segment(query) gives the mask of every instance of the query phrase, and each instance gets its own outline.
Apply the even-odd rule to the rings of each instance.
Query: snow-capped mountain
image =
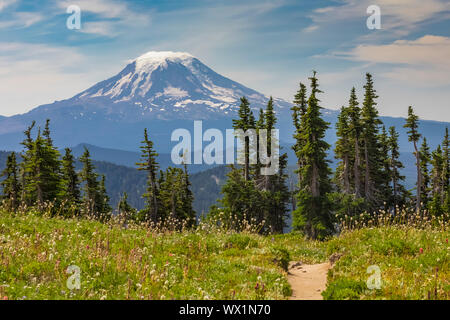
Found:
[[[72,98],[72,103],[102,106],[107,108],[109,114],[119,114],[121,118],[136,117],[138,112],[140,119],[162,119],[166,120],[183,119],[193,119],[197,120],[218,119],[232,115],[237,111],[241,97],[246,96],[250,101],[255,109],[263,106],[268,102],[268,97],[220,75],[205,65],[199,60],[188,53],[174,52],[149,52],[132,61],[117,75],[99,83]],[[280,99],[276,99],[276,103],[279,108],[289,108],[289,103]],[[86,116],[86,113],[73,116],[80,117]]]
[[[217,73],[189,53],[168,52],[149,52],[131,61],[116,75],[91,87],[69,99],[40,106],[25,114],[0,119],[0,149],[17,149],[22,138],[22,131],[34,120],[41,125],[48,117],[54,129],[55,141],[63,146],[89,143],[105,147],[127,149],[131,150],[136,148],[144,127],[148,127],[156,139],[170,139],[170,134],[173,129],[182,127],[190,129],[193,120],[205,120],[205,126],[220,128],[230,128],[231,119],[236,116],[241,97],[246,96],[254,110],[265,107],[269,97],[223,76]],[[274,99],[276,111],[290,118],[290,104],[282,99]],[[160,144],[167,149],[167,140]]]
[[[60,147],[75,146],[82,142],[107,148],[138,151],[144,128],[148,127],[151,137],[160,153],[169,153],[173,145],[170,139],[172,131],[179,128],[193,129],[193,120],[203,120],[203,129],[216,128],[223,131],[232,127],[232,119],[236,118],[241,96],[247,97],[255,111],[266,106],[269,97],[223,76],[217,73],[189,53],[162,52],[149,52],[129,62],[117,75],[97,84],[69,99],[40,106],[25,114],[8,117],[0,117],[0,150],[19,150],[25,128],[35,119],[38,126],[43,126],[46,119],[51,119],[51,127],[55,143]],[[281,99],[274,99],[282,144],[292,141],[293,126],[291,120],[291,104]],[[424,121],[421,128],[432,143],[439,144],[445,124],[431,121]],[[324,109],[323,113],[325,120],[331,123],[327,138],[330,143],[335,142],[334,125],[338,112]],[[402,132],[403,119],[384,118],[386,125],[395,125]],[[403,148],[410,148],[408,141],[401,142]]]
[[[115,104],[125,104],[138,107],[141,113],[145,118],[160,119],[172,119],[176,118],[201,119],[216,118],[225,116],[236,111],[241,97],[245,96],[257,105],[262,105],[267,102],[267,97],[257,92],[218,74],[188,53],[162,52],[149,52],[134,60],[129,64],[117,75],[105,81],[99,83],[73,98],[82,101],[96,101],[102,99],[107,99]]]

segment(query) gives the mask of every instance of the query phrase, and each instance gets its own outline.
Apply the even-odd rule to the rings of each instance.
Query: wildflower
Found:
[[[421,255],[423,252],[423,248],[420,248],[419,251]]]
[[[258,290],[259,288],[259,283],[256,283],[255,289]]]
[[[3,300],[8,300],[8,298],[9,297],[5,296],[4,295]]]
[[[86,248],[88,251],[90,247],[88,246],[90,245],[86,245]]]

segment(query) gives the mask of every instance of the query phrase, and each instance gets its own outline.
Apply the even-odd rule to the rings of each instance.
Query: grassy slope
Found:
[[[348,299],[352,298],[375,299],[450,299],[450,269],[449,265],[450,249],[448,242],[449,232],[431,229],[421,230],[410,227],[380,227],[376,228],[356,230],[329,241],[327,253],[330,255],[334,253],[344,254],[328,275],[328,288],[324,295],[327,299]],[[373,272],[368,273],[367,268],[373,265],[379,266],[381,278],[381,290],[368,290],[366,282]]]
[[[13,299],[284,299],[291,295],[285,272],[273,260],[283,256],[283,247],[289,252],[291,260],[313,263],[325,262],[328,256],[336,251],[344,254],[329,275],[329,287],[325,295],[329,298],[426,298],[436,279],[434,268],[438,265],[438,299],[449,287],[450,275],[448,261],[449,247],[445,240],[449,232],[437,232],[383,228],[351,232],[325,243],[306,241],[299,235],[292,234],[266,237],[252,234],[234,234],[209,230],[191,232],[158,234],[139,227],[124,229],[117,225],[106,225],[94,221],[51,219],[34,216],[12,216],[0,210],[0,295]],[[379,264],[382,273],[383,289],[367,293],[358,287],[367,280],[366,268],[373,264]],[[68,290],[65,283],[70,275],[65,272],[69,265],[77,265],[81,270],[81,290]],[[256,283],[260,284],[259,289],[255,289]],[[419,252],[421,246],[424,253]]]

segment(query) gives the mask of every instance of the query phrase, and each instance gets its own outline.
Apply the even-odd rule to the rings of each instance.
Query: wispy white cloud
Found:
[[[44,20],[44,18],[42,14],[35,12],[16,12],[11,15],[9,19],[1,21],[0,22],[0,28],[27,28],[43,20]]]
[[[50,103],[58,99],[64,99],[76,94],[86,88],[87,84],[94,83],[96,79],[95,69],[91,68],[89,62],[76,48],[64,47],[57,47],[40,44],[33,44],[18,42],[0,42],[0,114],[7,115],[22,113],[41,104]]]
[[[178,48],[177,50],[186,50],[196,54],[206,56],[211,52],[230,48],[239,43],[251,43],[257,37],[261,36],[261,28],[267,27],[275,21],[269,18],[271,12],[286,5],[289,1],[287,0],[265,1],[258,0],[240,1],[231,0],[224,2],[212,1],[211,5],[199,7],[183,8],[155,15],[155,25],[163,40],[152,46],[156,49]]]
[[[307,27],[302,30],[302,32],[308,33],[313,32],[319,29],[319,26],[317,25],[311,25]]]
[[[356,61],[360,61],[375,64],[387,64],[391,66],[387,72],[383,72],[383,76],[389,78],[409,82],[418,83],[429,86],[443,85],[450,84],[450,77],[448,76],[450,71],[450,37],[427,35],[415,40],[398,40],[389,44],[381,45],[360,45],[347,52],[338,52],[335,56]]]
[[[422,23],[432,20],[436,21],[439,16],[442,19],[450,17],[450,2],[447,0],[378,0],[338,0],[336,5],[324,7],[314,10],[310,17],[315,24],[323,25],[341,23],[344,21],[354,21],[363,20],[368,17],[366,11],[369,6],[375,4],[379,6],[381,10],[382,29],[390,31],[389,35],[406,35],[415,29]]]
[[[62,1],[58,0],[56,5],[61,9],[65,9],[74,4],[80,7],[83,18],[83,13],[90,13],[99,17],[94,21],[86,21],[82,18],[82,32],[90,34],[96,34],[102,36],[113,37],[118,35],[128,28],[139,27],[143,27],[149,25],[151,21],[151,17],[149,13],[141,13],[131,9],[125,1],[109,0],[77,0],[79,1],[66,0]]]
[[[87,22],[83,24],[83,28],[79,30],[81,31],[80,32],[88,34],[94,34],[107,37],[114,37],[119,34],[118,33],[115,28],[114,22],[106,21],[101,21],[97,22]]]
[[[17,2],[17,0],[0,0],[0,12],[7,7]]]

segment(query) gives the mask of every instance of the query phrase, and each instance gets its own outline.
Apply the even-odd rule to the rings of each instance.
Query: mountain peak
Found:
[[[154,67],[166,64],[168,61],[177,63],[181,63],[188,62],[195,58],[195,57],[188,53],[184,52],[160,51],[150,51],[140,56],[135,60],[137,69],[153,69]]]
[[[85,112],[77,113],[74,117],[85,117],[96,109],[102,108],[107,111],[108,116],[116,116],[122,119],[133,119],[137,116],[141,119],[159,119],[163,120],[186,119],[219,119],[236,114],[239,108],[241,97],[246,96],[255,110],[265,106],[268,100],[266,96],[218,74],[191,54],[184,52],[160,51],[150,51],[133,60],[118,74],[97,84],[74,97],[73,102],[84,105]],[[276,107],[282,108],[286,105],[288,111],[291,105],[284,101],[276,100]],[[88,105],[95,106],[88,109]]]

